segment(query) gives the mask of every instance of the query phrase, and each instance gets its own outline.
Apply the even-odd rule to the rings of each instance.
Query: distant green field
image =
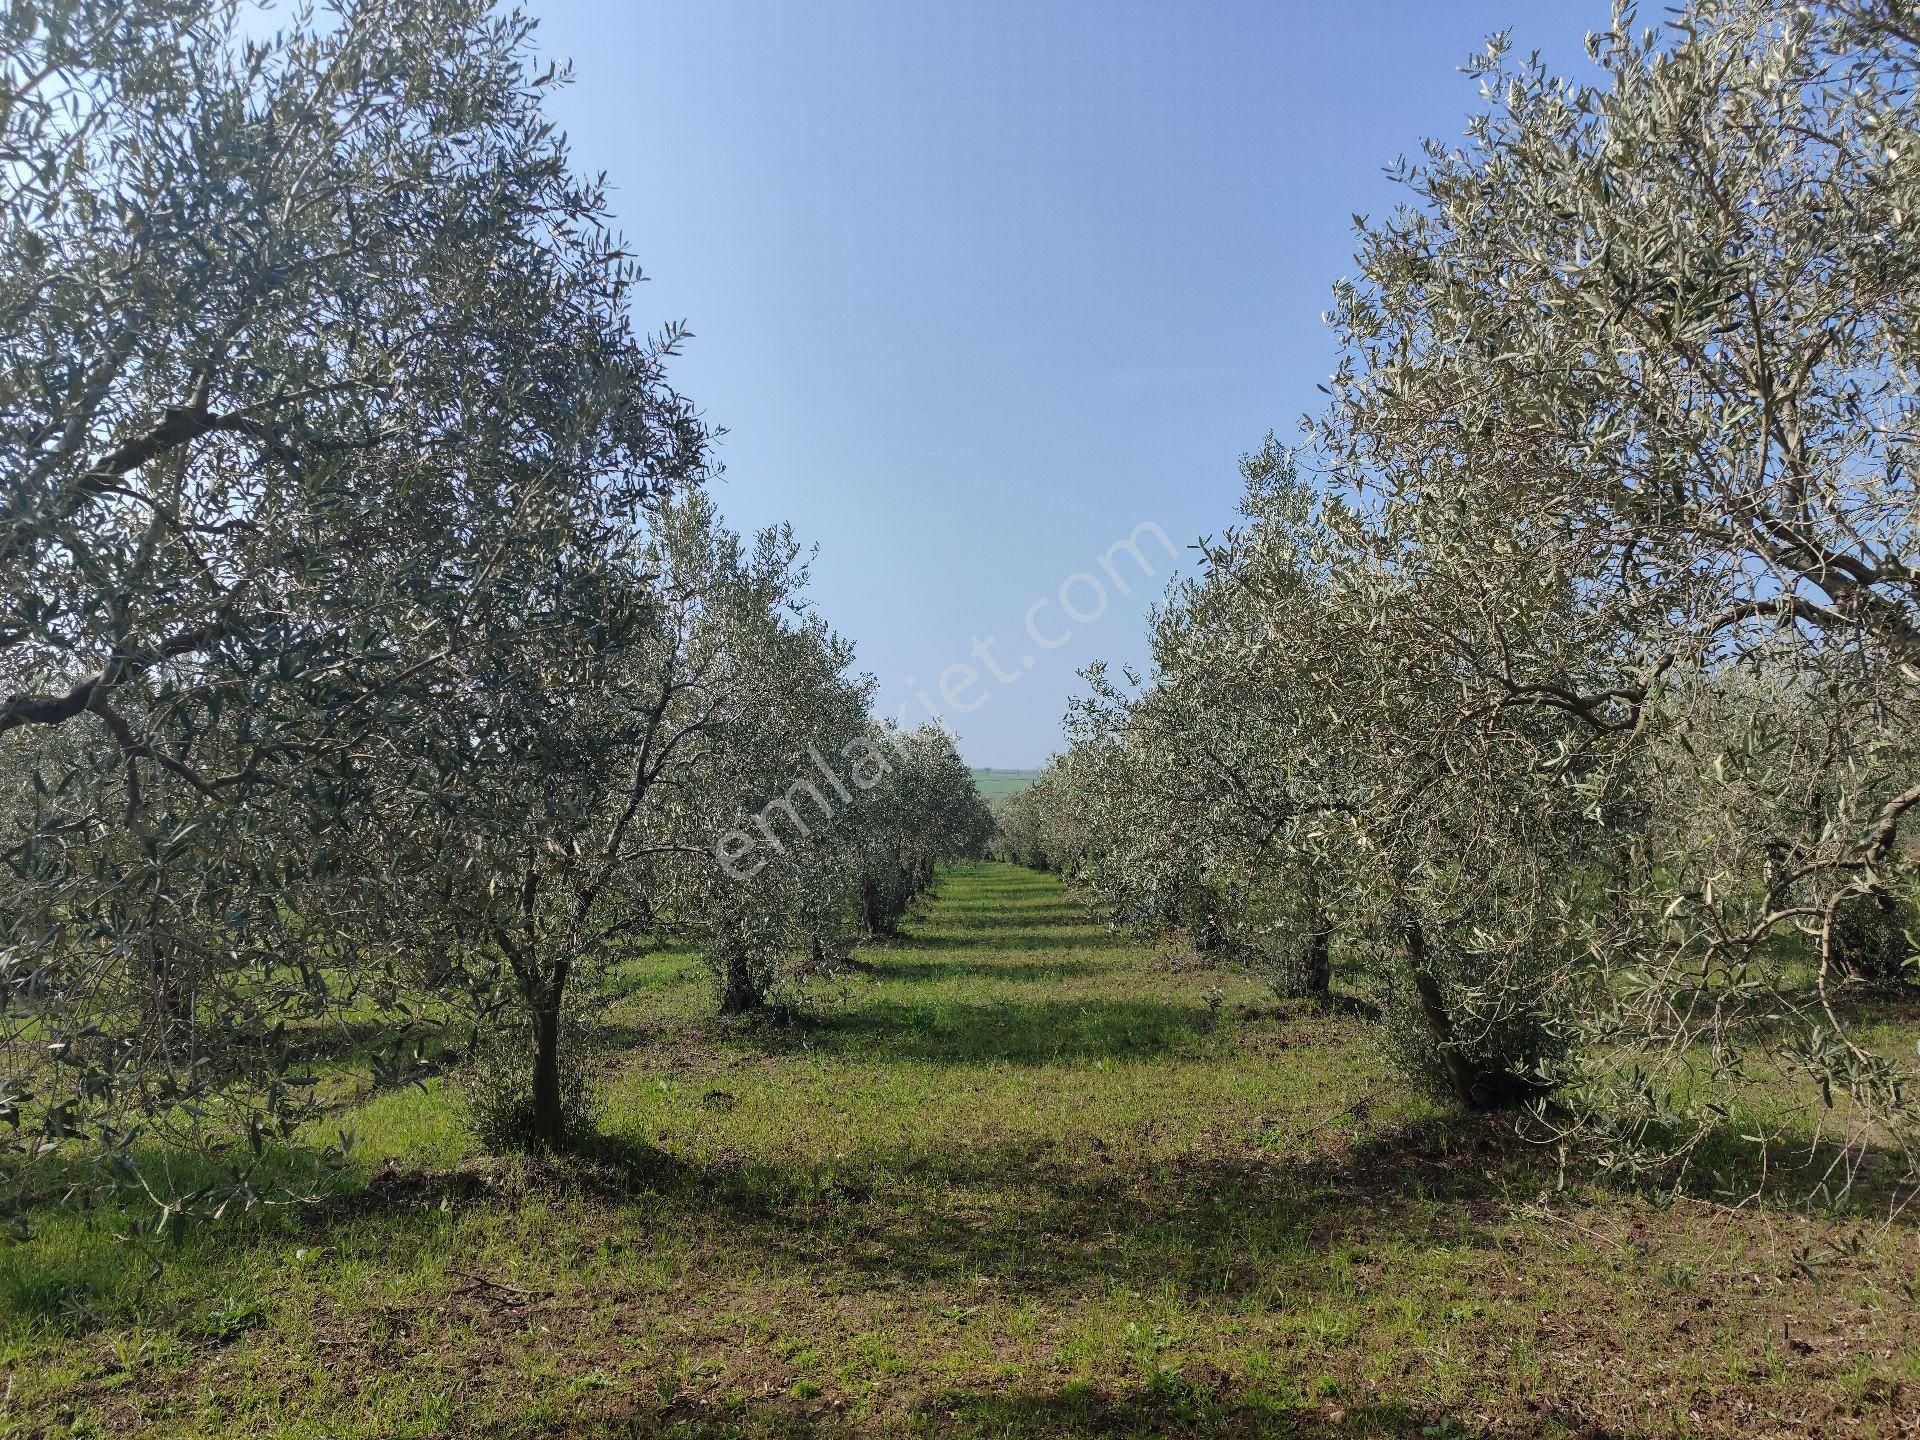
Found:
[[[989,802],[1002,799],[1028,787],[1039,775],[1039,770],[976,768],[971,771],[978,793]]]

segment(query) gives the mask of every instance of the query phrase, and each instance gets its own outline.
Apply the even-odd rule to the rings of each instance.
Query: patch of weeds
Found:
[[[230,1342],[242,1334],[262,1324],[266,1317],[266,1306],[258,1301],[232,1297],[209,1310],[201,1317],[200,1332],[208,1338],[221,1343]]]
[[[1191,1417],[1197,1392],[1192,1382],[1176,1368],[1163,1368],[1154,1369],[1148,1384],[1149,1391],[1156,1401],[1186,1418]]]

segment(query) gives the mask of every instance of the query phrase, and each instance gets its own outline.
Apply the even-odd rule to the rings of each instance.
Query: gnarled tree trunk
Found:
[[[1307,995],[1323,1004],[1330,1000],[1331,962],[1330,958],[1331,926],[1323,914],[1316,912],[1305,944],[1304,963],[1304,981]]]
[[[727,950],[722,968],[722,987],[719,1007],[722,1014],[742,1014],[764,1008],[765,996],[744,949],[733,945]]]
[[[562,1100],[559,1056],[560,1036],[561,987],[557,985],[533,1007],[534,1059],[532,1082],[532,1143],[537,1150],[553,1150],[563,1148],[566,1142],[564,1110]]]
[[[1460,1047],[1438,983],[1431,970],[1425,934],[1418,921],[1403,925],[1403,936],[1419,1006],[1430,1031],[1454,1096],[1463,1107],[1474,1109],[1495,1109],[1519,1104],[1541,1093],[1542,1086],[1524,1075],[1483,1067],[1472,1062]]]

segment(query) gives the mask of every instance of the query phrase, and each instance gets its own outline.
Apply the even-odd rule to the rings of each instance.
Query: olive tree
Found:
[[[1290,456],[1272,441],[1244,462],[1247,526],[1203,547],[1205,575],[1177,583],[1149,623],[1153,671],[1124,688],[1095,667],[1090,700],[1077,709],[1070,735],[1107,742],[1086,747],[1100,794],[1101,857],[1087,868],[1115,918],[1150,927],[1181,925],[1201,950],[1222,949],[1262,968],[1285,990],[1326,997],[1330,980],[1329,854],[1315,842],[1330,818],[1352,813],[1351,778],[1322,721],[1327,696],[1317,670],[1277,647],[1299,643],[1313,634],[1313,611],[1327,607],[1328,535],[1310,493],[1293,475]]]
[[[227,0],[78,0],[56,7],[14,6],[1,21],[6,163],[0,170],[0,437],[6,473],[0,543],[11,577],[0,598],[0,765],[7,789],[0,944],[8,1067],[4,1108],[32,1149],[80,1132],[124,1146],[140,1125],[228,1118],[242,1130],[291,1125],[300,1089],[282,1084],[281,1023],[324,1016],[376,955],[360,942],[384,883],[351,838],[371,759],[461,681],[456,660],[477,633],[498,653],[515,632],[497,622],[547,557],[562,592],[617,519],[697,476],[701,427],[663,380],[661,345],[631,333],[626,300],[638,274],[606,227],[602,190],[576,178],[540,106],[558,72],[534,68],[528,20],[478,0],[423,6],[357,0],[324,19],[301,10],[271,39],[250,39]]]
[[[1551,747],[1535,716],[1495,714],[1474,721],[1457,714],[1457,683],[1407,626],[1408,580],[1357,513],[1316,496],[1272,442],[1246,462],[1245,526],[1206,546],[1203,576],[1176,586],[1152,623],[1153,672],[1130,694],[1094,674],[1094,701],[1082,708],[1068,767],[1088,844],[1079,875],[1116,918],[1149,926],[1181,923],[1198,944],[1260,967],[1290,992],[1328,998],[1337,936],[1387,1003],[1390,1038],[1410,1065],[1466,1105],[1487,1106],[1524,1098],[1546,1085],[1541,1066],[1564,1048],[1561,1019],[1579,972],[1554,910],[1572,868],[1531,863],[1543,843],[1577,844],[1579,827],[1568,808],[1515,803],[1531,783],[1512,766],[1533,767]]]
[[[1905,5],[1696,0],[1664,31],[1636,31],[1629,11],[1589,43],[1602,80],[1574,85],[1492,43],[1479,66],[1490,103],[1457,150],[1432,145],[1403,173],[1414,203],[1363,234],[1358,273],[1335,297],[1343,356],[1317,436],[1333,481],[1372,498],[1378,534],[1414,592],[1400,617],[1458,683],[1460,716],[1531,710],[1563,728],[1532,792],[1543,804],[1570,788],[1629,811],[1716,817],[1723,835],[1744,823],[1735,791],[1761,751],[1813,726],[1828,755],[1817,823],[1730,848],[1663,828],[1612,843],[1615,923],[1589,936],[1602,966],[1638,975],[1604,1027],[1607,1050],[1627,1043],[1671,1080],[1682,1080],[1691,1051],[1727,1056],[1726,1019],[1764,1007],[1806,1018],[1791,1054],[1822,1086],[1906,1135],[1907,1086],[1899,1067],[1852,1036],[1832,992],[1844,980],[1847,919],[1913,892],[1900,826],[1920,797],[1914,750],[1920,547],[1912,475],[1920,168],[1912,100],[1920,36]],[[1741,666],[1765,674],[1788,703],[1764,705],[1747,741],[1707,754],[1683,744],[1700,688]],[[1811,991],[1779,960],[1782,934],[1801,936],[1812,954]],[[1658,768],[1647,743],[1666,736]]]
[[[797,974],[820,975],[848,968],[855,940],[890,934],[912,900],[931,886],[940,863],[981,856],[992,833],[992,818],[949,734],[932,725],[910,733],[865,715],[871,684],[840,675],[851,655],[823,630],[802,629],[785,637],[789,663],[765,671],[779,683],[774,694],[728,748],[729,783],[708,788],[715,864],[691,873],[675,910],[696,931],[721,981],[721,1010],[731,1014],[763,1009],[778,981]]]
[[[543,1149],[565,1145],[584,1118],[565,1103],[585,1056],[563,1053],[571,1032],[569,1002],[603,965],[659,919],[662,871],[699,852],[690,790],[713,782],[730,706],[742,691],[741,657],[726,641],[741,608],[765,614],[773,600],[768,576],[752,573],[702,493],[651,507],[643,521],[622,522],[593,544],[563,548],[529,565],[519,585],[497,589],[497,607],[441,673],[433,703],[372,739],[362,834],[366,866],[384,882],[380,934],[399,953],[460,957],[468,990],[486,994],[472,979],[500,966],[517,998],[529,1069],[491,1103],[522,1119],[496,1127],[499,1137]]]
[[[694,807],[697,850],[676,871],[669,908],[674,932],[698,946],[717,975],[721,1012],[734,1015],[763,1009],[777,982],[797,964],[825,970],[842,961],[853,943],[852,902],[854,879],[849,847],[853,786],[841,748],[864,733],[868,684],[848,676],[852,650],[804,601],[806,573],[790,531],[778,530],[758,536],[751,570],[758,582],[750,601],[725,616],[722,638],[735,683]]]
[[[1906,818],[1920,801],[1914,409],[1917,26],[1901,4],[1695,0],[1663,30],[1638,31],[1628,9],[1590,43],[1599,81],[1563,81],[1495,40],[1477,65],[1488,103],[1457,148],[1432,143],[1400,171],[1410,203],[1362,232],[1356,272],[1334,295],[1340,361],[1304,449],[1318,503],[1250,474],[1248,528],[1209,551],[1209,573],[1159,617],[1153,676],[1057,766],[1049,853],[1139,869],[1238,848],[1247,818],[1268,822],[1258,852],[1319,883],[1325,920],[1370,940],[1411,1047],[1461,1101],[1482,1105],[1554,1091],[1559,1115],[1628,1165],[1684,1153],[1725,1108],[1750,1054],[1806,1073],[1815,1105],[1847,1109],[1852,1139],[1913,1144],[1908,1072],[1854,1033],[1849,985],[1907,974],[1915,875]],[[1214,847],[1117,848],[1100,806],[1102,772],[1156,780],[1169,818]]]

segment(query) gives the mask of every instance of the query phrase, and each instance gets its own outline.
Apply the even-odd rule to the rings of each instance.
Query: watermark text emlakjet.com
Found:
[[[715,839],[713,852],[725,872],[735,880],[749,880],[771,861],[764,849],[783,852],[790,840],[804,840],[832,821],[839,808],[882,782],[905,754],[910,704],[903,704],[893,726],[879,727],[875,738],[859,737],[839,747],[834,762],[815,744],[807,748],[807,762],[782,793]],[[1025,636],[1040,652],[1055,652],[1070,643],[1078,627],[1096,623],[1107,613],[1114,592],[1130,596],[1135,585],[1159,576],[1142,539],[1156,542],[1170,563],[1180,555],[1159,524],[1145,520],[1095,558],[1094,568],[1076,571],[1026,607],[1023,617]],[[990,701],[993,685],[1009,686],[1038,663],[1031,649],[1009,667],[995,654],[996,636],[971,639],[970,661],[956,661],[941,669],[935,685],[944,710],[911,675],[904,682],[931,719],[944,724],[948,713],[971,714]]]

